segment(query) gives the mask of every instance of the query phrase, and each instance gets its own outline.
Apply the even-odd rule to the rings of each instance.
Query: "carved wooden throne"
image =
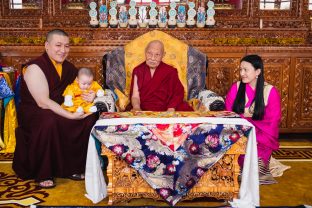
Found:
[[[203,53],[195,57],[188,56],[194,54],[198,54],[196,49],[191,49],[184,43],[160,31],[152,31],[138,38],[131,42],[123,48],[118,48],[110,53],[106,58],[106,83],[115,93],[118,97],[117,102],[118,108],[122,110],[129,101],[129,85],[131,78],[131,70],[140,63],[144,61],[144,49],[148,42],[155,39],[163,41],[167,53],[164,62],[175,66],[178,70],[181,81],[187,91],[184,97],[188,100],[193,99],[198,97],[198,93],[205,89],[206,67],[206,57]],[[225,199],[229,200],[238,197],[239,187],[238,177],[240,170],[237,160],[240,154],[245,154],[247,139],[243,137],[231,147],[221,159],[202,176],[200,180],[182,200],[188,200],[200,197],[213,197],[219,199]],[[107,156],[109,161],[107,169],[109,204],[125,201],[135,198],[151,198],[157,200],[161,199],[160,195],[153,189],[145,181],[136,170],[132,169],[125,161],[117,156],[102,144],[102,154]],[[187,72],[187,69],[195,71],[198,75],[194,76]],[[181,50],[187,50],[186,57],[180,54]],[[119,76],[120,79],[114,81],[113,76]],[[197,62],[189,68],[190,62]],[[192,87],[197,84],[199,87]],[[184,61],[180,59],[186,58]]]

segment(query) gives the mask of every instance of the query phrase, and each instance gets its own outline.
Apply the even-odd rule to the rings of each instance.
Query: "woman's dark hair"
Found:
[[[254,111],[252,117],[253,120],[262,120],[264,115],[264,106],[265,108],[263,91],[264,89],[264,71],[263,62],[260,56],[256,55],[248,55],[244,57],[243,57],[240,62],[244,61],[249,63],[256,69],[254,70],[260,69],[261,71],[257,79],[255,97],[251,105],[254,103]],[[233,105],[232,110],[235,112],[240,114],[244,113],[245,105],[246,99],[245,101],[246,84],[241,81],[239,87],[238,92]]]

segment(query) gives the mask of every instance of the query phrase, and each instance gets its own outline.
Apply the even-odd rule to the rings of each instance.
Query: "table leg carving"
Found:
[[[239,184],[238,177],[240,173],[240,168],[238,164],[238,158],[240,154],[244,154],[246,149],[247,138],[243,137],[231,147],[223,157],[203,175],[199,181],[182,200],[190,200],[201,197],[211,197],[219,199],[231,200],[238,197],[239,189]],[[116,155],[103,145],[102,146],[102,154],[107,155],[109,163],[107,167],[108,187],[107,185],[109,199],[108,203],[111,205],[120,202],[127,202],[135,198],[151,198],[155,200],[161,200],[161,196],[155,192],[149,185],[139,174],[136,170],[132,169],[127,163]]]

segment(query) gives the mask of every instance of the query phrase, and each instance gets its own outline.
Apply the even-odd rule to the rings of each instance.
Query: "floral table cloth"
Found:
[[[254,134],[252,125],[231,112],[223,111],[221,112],[128,112],[103,113],[100,119],[94,127],[91,134],[108,148],[127,162],[132,168],[136,169],[149,185],[159,193],[161,197],[171,205],[175,205],[199,180],[202,175],[221,158],[234,143],[243,136],[251,138],[250,134]],[[99,162],[90,162],[91,147],[93,143],[89,141],[89,146],[87,162],[86,181],[87,195],[93,202],[97,202],[96,198],[100,199],[106,197],[105,182],[101,188],[87,180],[91,178],[92,173],[98,174],[99,170],[94,168],[94,164],[99,165]],[[97,180],[100,184],[104,181],[100,176]],[[103,190],[97,191],[93,191],[98,188]],[[257,200],[251,203],[257,204]],[[90,136],[90,141],[94,139]]]

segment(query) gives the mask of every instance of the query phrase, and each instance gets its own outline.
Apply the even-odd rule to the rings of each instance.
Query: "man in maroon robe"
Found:
[[[158,40],[154,40],[148,44],[145,50],[146,61],[135,68],[133,71],[131,86],[131,93],[130,91],[132,109],[137,111],[141,110],[148,111],[194,111],[184,100],[184,88],[178,77],[178,71],[173,67],[162,62],[162,60],[165,54],[164,50],[164,46],[162,42]]]
[[[21,102],[17,113],[19,126],[16,130],[16,149],[14,154],[13,169],[18,176],[23,179],[35,179],[42,188],[50,188],[55,186],[54,177],[70,177],[73,179],[84,179],[83,175],[85,168],[89,134],[97,118],[96,114],[71,113],[65,110],[60,105],[64,100],[62,93],[69,84],[73,82],[77,74],[77,69],[69,62],[65,60],[69,51],[69,37],[63,30],[52,30],[47,35],[47,40],[45,44],[46,52],[41,56],[27,64],[23,72],[20,92],[21,98]],[[90,101],[94,99],[96,93],[83,94],[83,99]]]

